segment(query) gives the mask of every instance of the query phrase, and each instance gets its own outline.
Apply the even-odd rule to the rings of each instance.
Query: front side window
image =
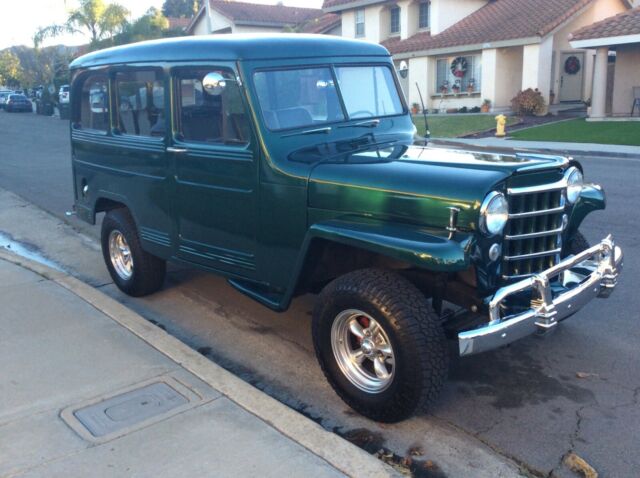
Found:
[[[106,75],[91,75],[83,83],[80,97],[79,114],[74,123],[75,128],[94,130],[107,132],[109,128],[109,103],[108,80]]]
[[[396,6],[390,9],[390,34],[396,34],[400,33],[400,8]]]
[[[177,139],[181,141],[231,145],[245,145],[249,142],[250,132],[249,121],[247,117],[240,88],[234,74],[229,70],[211,68],[207,69],[183,71],[178,74],[175,80],[177,106],[176,107]],[[217,88],[208,90],[203,87],[203,81],[208,74],[217,74],[223,79]]]
[[[421,2],[419,5],[419,29],[425,29],[430,28],[430,2]]]
[[[309,68],[273,71],[260,71],[254,74],[254,83],[265,123],[270,130],[277,130],[308,126],[344,120],[344,116],[339,100],[330,67],[320,67],[318,68]]]
[[[355,37],[365,37],[365,13],[364,9],[360,9],[355,11]]]
[[[340,90],[349,118],[353,119],[386,116],[402,114],[404,111],[391,70],[385,66],[349,66],[335,68]]]
[[[116,74],[115,81],[117,118],[116,116],[117,129],[122,134],[142,136],[164,137],[166,127],[164,101],[164,86],[160,72],[150,70],[134,72],[120,72]]]

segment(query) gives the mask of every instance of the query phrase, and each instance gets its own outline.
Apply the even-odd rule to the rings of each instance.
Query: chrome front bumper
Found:
[[[623,267],[623,254],[620,248],[616,247],[612,238],[609,236],[601,242],[577,255],[566,258],[558,264],[542,272],[498,290],[489,303],[489,323],[479,328],[459,333],[459,351],[461,356],[479,353],[500,347],[537,332],[545,332],[554,327],[563,319],[576,312],[595,297],[606,298],[611,294],[617,283],[617,279]],[[501,316],[503,302],[509,297],[527,290],[536,291],[538,298],[532,301],[531,308],[518,314],[505,317]],[[554,296],[550,280],[559,276],[563,289]]]

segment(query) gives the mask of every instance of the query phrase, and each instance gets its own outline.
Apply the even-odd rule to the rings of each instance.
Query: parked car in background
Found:
[[[59,103],[62,104],[68,104],[69,102],[69,89],[70,89],[69,85],[62,85],[59,90],[58,97]]]
[[[33,110],[31,101],[22,94],[11,94],[6,104],[6,108],[7,112],[19,112],[21,111],[26,112],[32,112]]]
[[[0,109],[4,109],[6,107],[6,103],[10,95],[14,93],[12,90],[0,90]]]

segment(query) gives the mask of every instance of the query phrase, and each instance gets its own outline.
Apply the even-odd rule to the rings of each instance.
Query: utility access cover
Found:
[[[189,403],[188,399],[168,384],[163,382],[158,382],[115,396],[101,402],[76,410],[73,414],[94,437],[101,437],[135,425],[158,415],[162,415],[173,409]]]

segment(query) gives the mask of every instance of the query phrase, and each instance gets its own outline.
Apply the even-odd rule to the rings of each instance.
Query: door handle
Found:
[[[166,152],[179,154],[183,154],[188,152],[189,151],[185,148],[171,147],[167,147],[166,150]]]

